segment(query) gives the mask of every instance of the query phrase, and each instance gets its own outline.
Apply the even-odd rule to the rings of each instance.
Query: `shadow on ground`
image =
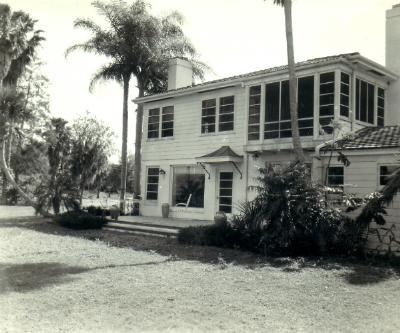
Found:
[[[391,265],[387,262],[381,260],[377,261],[369,261],[356,258],[337,258],[333,259],[319,258],[274,258],[261,256],[253,253],[236,250],[202,246],[192,246],[179,244],[176,239],[153,237],[99,230],[74,230],[63,228],[48,221],[35,221],[31,223],[27,220],[16,223],[12,221],[5,223],[0,223],[0,227],[16,227],[25,228],[48,234],[76,237],[92,240],[102,241],[111,246],[126,248],[143,251],[158,253],[174,260],[190,260],[217,265],[223,269],[229,265],[240,265],[249,269],[257,269],[266,266],[271,266],[292,274],[298,273],[305,269],[311,269],[336,270],[347,283],[357,285],[366,285],[379,283],[392,278],[400,278],[400,265]]]
[[[157,261],[118,265],[109,265],[89,268],[78,266],[71,266],[55,262],[28,263],[22,264],[18,264],[6,263],[0,264],[0,295],[9,292],[28,292],[34,290],[41,289],[48,286],[71,282],[76,278],[73,276],[90,271],[96,270],[113,268],[155,265],[161,264],[170,261],[170,258],[163,261]]]

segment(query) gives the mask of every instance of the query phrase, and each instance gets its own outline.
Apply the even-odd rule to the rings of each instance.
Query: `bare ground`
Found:
[[[0,219],[0,332],[285,332],[289,331],[312,332],[400,332],[400,272],[398,268],[383,265],[373,266],[353,260],[270,259],[234,250],[179,245],[172,239],[129,235],[105,231],[73,231],[34,218]]]

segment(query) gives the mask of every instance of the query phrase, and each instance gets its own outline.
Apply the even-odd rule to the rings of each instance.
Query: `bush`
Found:
[[[108,222],[104,217],[96,216],[85,212],[77,211],[75,212],[67,212],[56,216],[55,221],[62,226],[67,228],[74,229],[101,229]]]
[[[362,235],[363,227],[349,218],[342,215],[339,209],[332,208],[327,205],[324,188],[312,183],[308,168],[304,165],[298,164],[292,164],[283,168],[268,166],[261,170],[260,184],[257,197],[252,201],[242,204],[240,215],[235,215],[230,223],[219,225],[186,228],[181,230],[178,235],[178,242],[195,245],[208,245],[241,249],[271,255],[297,256],[302,255],[335,255],[354,254],[361,249],[363,245]]]
[[[109,209],[105,209],[99,206],[94,206],[92,205],[85,208],[85,210],[90,214],[96,216],[110,216],[110,211]]]

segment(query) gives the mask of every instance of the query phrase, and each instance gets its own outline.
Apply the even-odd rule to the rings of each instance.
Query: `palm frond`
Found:
[[[120,83],[123,81],[123,75],[124,67],[122,64],[114,63],[110,63],[110,64],[102,66],[92,77],[90,83],[89,90],[91,93],[94,89],[95,85],[102,81],[112,80],[116,81]]]

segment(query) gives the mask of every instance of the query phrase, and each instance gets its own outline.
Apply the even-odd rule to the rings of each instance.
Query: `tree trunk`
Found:
[[[11,160],[11,154],[13,138],[12,127],[14,126],[10,126],[9,133],[6,141],[5,150],[5,156],[6,165],[10,166]],[[3,171],[2,178],[2,184],[1,199],[1,203],[3,204],[7,204],[7,200],[8,182],[7,178],[4,172]]]
[[[297,112],[298,107],[297,96],[297,83],[295,70],[294,51],[293,39],[292,24],[292,15],[291,11],[292,5],[292,0],[285,0],[284,3],[285,21],[286,29],[287,51],[288,62],[289,76],[289,92],[290,106],[291,126],[293,147],[296,158],[300,162],[304,163],[305,159],[303,150],[301,144],[298,125],[298,116]]]
[[[136,122],[136,128],[135,151],[135,160],[133,185],[134,187],[134,195],[136,199],[140,198],[141,188],[140,184],[141,166],[141,150],[142,134],[143,112],[143,104],[139,104],[137,109]],[[143,97],[144,93],[143,89],[139,86],[139,97]]]
[[[3,137],[0,143],[0,165],[2,170],[6,176],[8,181],[17,191],[21,197],[25,199],[26,202],[34,208],[37,209],[37,206],[35,202],[25,193],[23,191],[18,185],[13,178],[7,166],[5,158],[5,147],[6,143]],[[42,210],[40,210],[37,212],[46,217],[52,216],[51,214]]]
[[[123,124],[122,139],[121,174],[120,197],[120,210],[123,211],[125,210],[125,197],[126,189],[127,167],[127,151],[128,129],[128,109],[129,87],[130,75],[125,75],[123,81],[123,87],[124,91],[123,94]]]

